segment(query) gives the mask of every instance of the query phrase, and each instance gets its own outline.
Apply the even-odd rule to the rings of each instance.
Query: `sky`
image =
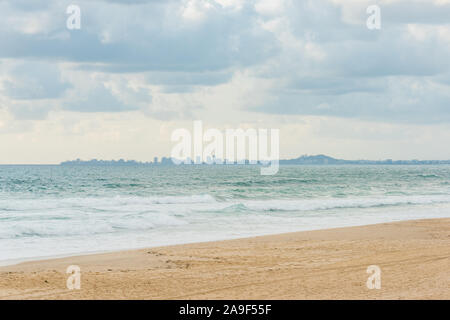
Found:
[[[153,160],[154,156],[169,156],[172,148],[171,133],[178,128],[192,129],[194,120],[202,120],[205,128],[272,128],[280,130],[280,158],[291,158],[306,154],[324,154],[345,159],[450,159],[450,0],[110,0],[0,0],[0,164],[56,163],[77,158]],[[372,4],[380,8],[380,29],[369,29],[366,22],[371,15],[366,10]],[[80,8],[80,28],[69,29],[67,23],[73,14],[66,9],[73,4]]]

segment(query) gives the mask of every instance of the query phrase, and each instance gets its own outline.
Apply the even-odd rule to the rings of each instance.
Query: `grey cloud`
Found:
[[[161,73],[155,72],[147,75],[147,82],[152,84],[175,85],[183,84],[200,85],[206,85],[206,86],[219,84],[227,82],[231,79],[233,73],[227,72],[219,72],[189,73],[183,72],[165,73]]]
[[[75,97],[68,102],[65,102],[62,107],[67,110],[81,112],[119,112],[137,110],[139,106],[125,104],[112,94],[113,93],[102,85],[100,85],[88,91],[88,94],[78,99]]]
[[[95,0],[97,1],[101,1],[109,3],[121,4],[126,5],[135,5],[153,3],[157,3],[161,4],[166,3],[170,1],[174,2],[178,0]]]
[[[53,30],[53,33],[64,32],[71,36],[66,38],[56,37],[49,30],[48,34],[28,35],[6,30],[0,35],[0,56],[4,57],[46,59],[56,59],[64,61],[91,63],[90,68],[106,72],[140,72],[148,70],[189,71],[201,71],[222,70],[233,66],[240,67],[255,64],[273,55],[277,46],[277,42],[271,33],[255,27],[257,22],[255,13],[250,10],[244,10],[234,13],[218,8],[199,26],[180,25],[179,16],[168,14],[167,8],[152,2],[144,7],[145,16],[140,12],[142,9],[132,7],[125,12],[117,7],[110,7],[104,3],[96,2],[82,7],[82,30],[65,31],[65,23],[61,23],[61,28]],[[105,42],[101,39],[103,34],[110,34],[115,39],[111,42]],[[177,12],[176,8],[168,12]],[[109,14],[102,14],[105,9]]]
[[[249,110],[266,113],[318,115],[398,122],[429,123],[450,121],[450,94],[445,90],[432,84],[437,82],[445,84],[450,70],[450,48],[448,41],[434,33],[428,32],[425,38],[416,39],[409,31],[406,23],[427,23],[427,26],[419,25],[418,29],[445,23],[442,18],[449,9],[450,5],[437,6],[427,3],[428,8],[422,11],[423,19],[419,19],[421,9],[425,4],[415,4],[411,7],[405,2],[395,6],[382,5],[382,29],[377,31],[368,30],[365,25],[366,14],[364,5],[361,6],[361,24],[349,24],[342,21],[342,8],[325,1],[293,1],[293,6],[288,14],[289,24],[295,38],[303,44],[311,44],[317,47],[323,56],[319,58],[311,56],[304,50],[299,49],[295,46],[285,48],[276,63],[258,68],[254,74],[260,77],[277,79],[276,84],[272,89],[266,92],[266,101],[260,105],[247,106]],[[404,17],[386,14],[401,9]],[[433,16],[440,9],[443,13],[438,14],[434,21]],[[416,13],[406,19],[411,10]]]
[[[72,87],[70,84],[62,80],[59,70],[55,65],[37,62],[33,63],[27,62],[29,63],[24,63],[14,68],[10,72],[10,77],[14,80],[5,80],[3,83],[3,93],[11,98],[19,100],[36,99],[53,99],[61,97],[66,91],[68,89]]]
[[[48,9],[52,4],[52,1],[44,0],[16,0],[12,1],[8,0],[0,0],[0,4],[3,5],[8,5],[18,10],[25,11],[36,11]]]
[[[369,79],[354,78],[334,77],[308,77],[293,79],[287,87],[288,90],[297,91],[297,93],[321,95],[341,95],[356,92],[381,92],[387,89],[387,85],[382,82]]]
[[[171,85],[169,86],[163,86],[161,92],[168,94],[191,93],[195,92],[196,88],[195,86],[185,85]]]
[[[50,101],[44,100],[37,100],[35,101],[23,100],[11,104],[7,106],[9,111],[16,119],[25,120],[42,120],[46,118],[50,110],[55,109],[55,103]]]
[[[409,78],[399,80],[393,77],[386,90],[379,92],[354,92],[346,94],[337,95],[309,93],[301,93],[292,91],[280,93],[276,92],[262,105],[252,106],[250,110],[279,114],[293,114],[316,115],[356,118],[389,122],[404,122],[421,123],[444,122],[450,121],[449,103],[450,99],[450,93],[436,89],[425,79],[421,84]],[[387,81],[382,78],[378,81]]]
[[[356,8],[357,22],[350,23],[343,18],[345,4],[340,5],[324,0],[288,1],[288,8],[280,15],[259,15],[254,8],[255,1],[245,1],[242,10],[228,9],[217,4],[198,22],[185,22],[179,15],[181,1],[109,0],[79,1],[82,11],[82,30],[69,31],[65,29],[65,11],[58,7],[51,29],[38,34],[19,33],[14,27],[0,32],[0,57],[13,59],[73,62],[73,68],[87,72],[116,73],[142,73],[147,85],[160,86],[159,92],[180,94],[193,92],[200,87],[213,86],[229,82],[238,70],[257,78],[271,79],[275,83],[271,89],[260,93],[268,98],[262,105],[249,105],[248,109],[259,112],[287,114],[309,114],[406,122],[435,122],[450,121],[448,109],[450,99],[447,88],[450,70],[450,48],[447,38],[430,33],[422,39],[416,39],[409,33],[407,23],[416,23],[418,28],[439,26],[448,27],[450,6],[414,1],[395,2],[381,5],[382,15],[382,30],[375,31],[366,29],[366,6],[359,3]],[[129,93],[125,104],[100,84],[82,99],[63,103],[64,108],[79,111],[115,111],[134,110],[142,103],[137,93]],[[34,88],[25,79],[21,88],[17,82],[4,83],[5,92],[12,98],[57,97],[67,89],[45,78],[43,89],[27,91],[27,87]],[[153,117],[166,118],[186,115],[180,106],[176,111],[163,109],[148,111]],[[14,2],[8,1],[20,16],[20,10],[27,10],[24,1]],[[56,2],[48,1],[48,7],[41,1],[36,1],[34,7],[55,10]],[[262,27],[263,22],[275,26],[272,31]],[[134,94],[136,99],[128,99]]]
[[[405,0],[381,5],[381,11],[384,22],[389,23],[402,23],[435,24],[445,24],[449,23],[450,11],[450,4],[444,4],[438,5],[425,1],[419,2],[417,1]]]

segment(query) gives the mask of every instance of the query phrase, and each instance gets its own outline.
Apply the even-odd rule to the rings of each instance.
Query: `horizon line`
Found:
[[[401,159],[392,159],[388,158],[375,160],[369,159],[357,159],[351,160],[336,158],[322,154],[310,155],[304,154],[295,158],[273,159],[268,161],[288,162],[299,161],[303,159],[320,159],[341,162],[340,164],[345,164],[344,162],[360,162],[359,164],[391,164],[389,163],[395,164],[399,162],[410,162],[407,164],[414,164],[418,162],[417,164],[427,164],[423,162],[435,162],[435,164],[446,164],[447,161],[450,165],[450,159]],[[53,166],[68,165],[72,164],[76,165],[77,162],[86,164],[90,162],[97,162],[112,163],[118,165],[122,164],[133,165],[134,162],[137,165],[163,165],[164,160],[166,164],[169,160],[171,165],[175,165],[172,161],[172,157],[166,157],[164,156],[160,158],[155,156],[153,159],[155,161],[145,161],[130,159],[125,159],[121,158],[116,160],[114,159],[107,160],[103,159],[92,158],[88,160],[83,160],[79,158],[72,160],[66,160],[56,163],[0,163],[0,166]],[[191,158],[187,158],[184,160],[191,160],[193,163],[183,163],[180,165],[257,165],[261,165],[261,163],[246,163],[251,161],[247,159],[234,160],[232,163],[226,163],[227,159],[221,159],[224,163],[218,163],[208,164],[205,160],[198,164]],[[239,161],[245,163],[238,163]]]

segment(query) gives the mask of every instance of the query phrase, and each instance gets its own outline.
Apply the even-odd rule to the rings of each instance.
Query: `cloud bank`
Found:
[[[0,111],[4,118],[2,131],[17,132],[28,126],[7,124],[6,119],[14,122],[53,119],[62,113],[66,122],[77,121],[78,116],[97,114],[103,119],[130,112],[147,119],[164,123],[202,119],[224,125],[233,121],[252,122],[275,118],[280,124],[298,121],[299,117],[314,117],[396,125],[449,126],[450,115],[450,0],[377,0],[381,12],[381,30],[369,30],[366,25],[368,7],[374,1],[356,0],[130,0],[79,0],[74,2],[50,0],[0,0]],[[81,29],[69,30],[66,26],[67,6],[77,4],[81,11]]]

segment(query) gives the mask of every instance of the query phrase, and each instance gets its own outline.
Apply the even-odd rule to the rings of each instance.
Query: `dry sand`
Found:
[[[293,233],[234,240],[163,247],[31,262],[0,268],[0,298],[5,299],[450,299],[450,219],[430,219],[345,228]],[[71,290],[66,289],[66,268],[70,265],[79,265],[81,269],[81,290]],[[368,276],[366,270],[369,265],[378,265],[381,269],[381,289],[367,289],[366,284]]]

